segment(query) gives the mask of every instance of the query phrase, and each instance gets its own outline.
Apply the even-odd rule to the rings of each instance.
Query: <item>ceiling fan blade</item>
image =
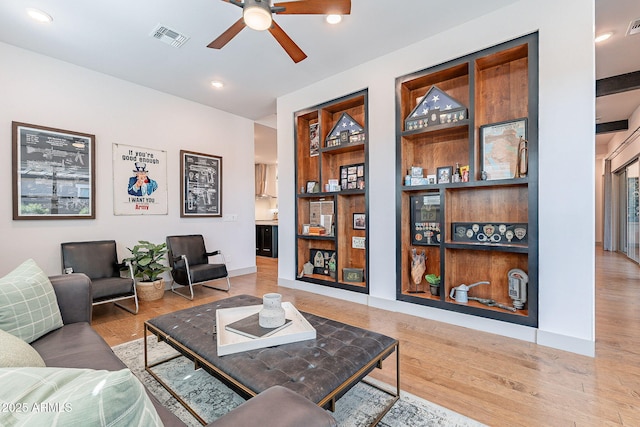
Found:
[[[274,7],[284,7],[286,10],[275,12],[279,14],[335,14],[346,15],[350,14],[351,6],[351,0],[297,0],[299,1],[282,2],[273,4]]]
[[[223,47],[234,37],[246,26],[244,22],[243,18],[241,18],[237,21],[216,39],[206,46],[209,48],[220,49]]]
[[[297,63],[305,59],[307,56],[297,45],[284,31],[278,24],[274,21],[269,31],[283,48],[295,63]]]

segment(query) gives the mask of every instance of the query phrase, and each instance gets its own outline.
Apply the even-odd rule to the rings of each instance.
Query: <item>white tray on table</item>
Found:
[[[226,325],[257,313],[262,309],[263,305],[257,305],[220,309],[216,310],[216,322],[217,350],[218,356],[222,356],[255,349],[263,348],[316,338],[316,331],[290,302],[283,302],[282,305],[285,311],[285,317],[292,320],[292,324],[277,332],[269,336],[260,338],[250,338],[237,333],[226,330]]]

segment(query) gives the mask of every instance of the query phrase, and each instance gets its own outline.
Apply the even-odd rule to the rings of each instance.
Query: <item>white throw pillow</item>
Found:
[[[40,426],[61,427],[75,426],[90,427],[150,427],[163,426],[159,416],[140,381],[127,369],[116,371],[44,367],[46,368],[0,368],[0,401],[6,404],[0,412],[0,425],[20,427]]]
[[[33,260],[30,258],[0,280],[0,329],[10,333],[28,343],[32,342],[43,335],[53,330],[60,328],[63,324],[54,289],[46,274],[41,270]]]
[[[45,367],[45,364],[42,358],[36,350],[28,344],[19,338],[0,329],[0,367]]]

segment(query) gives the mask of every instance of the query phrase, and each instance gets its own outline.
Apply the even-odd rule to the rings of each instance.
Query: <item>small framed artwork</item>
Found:
[[[13,145],[12,150],[13,220],[19,220],[95,219],[95,135],[16,122],[12,122]]]
[[[437,183],[439,184],[446,183],[450,183],[453,170],[452,166],[447,166],[445,167],[438,167],[437,170]]]
[[[306,186],[306,192],[309,193],[315,193],[319,192],[319,183],[315,181],[307,181]]]
[[[527,139],[527,117],[515,120],[502,122],[486,125],[480,127],[480,134],[482,171],[486,173],[487,180],[508,179],[514,178],[518,161],[518,150],[520,139]]]
[[[310,231],[310,224],[303,224],[302,227],[302,234],[304,235],[308,235]]]
[[[309,124],[309,128],[310,150],[310,157],[319,156],[319,143],[318,122]]]
[[[437,182],[437,175],[433,174],[428,174],[426,180],[427,178],[427,184],[436,184]]]
[[[353,229],[360,230],[365,230],[366,228],[366,214],[364,213],[354,213],[353,216]]]
[[[356,236],[352,236],[352,248],[357,249],[365,249],[366,247],[366,238],[364,237]]]
[[[180,150],[181,188],[181,208],[180,217],[222,217],[222,157],[213,155]]]

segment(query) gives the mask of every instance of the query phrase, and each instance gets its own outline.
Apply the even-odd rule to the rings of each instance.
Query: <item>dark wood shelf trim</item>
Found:
[[[450,242],[445,242],[443,246],[447,249],[466,250],[497,251],[502,252],[519,253],[528,254],[529,250],[528,246],[517,245],[511,244],[504,244],[494,243],[490,244],[482,243],[472,243]]]

